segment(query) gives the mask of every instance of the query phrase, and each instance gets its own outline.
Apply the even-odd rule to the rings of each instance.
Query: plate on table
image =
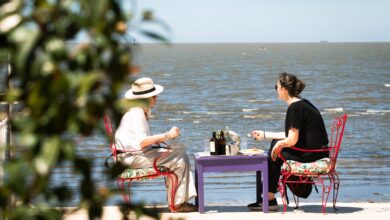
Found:
[[[240,154],[246,155],[250,155],[263,154],[264,152],[264,150],[255,148],[250,148],[252,149],[244,149],[239,151]]]

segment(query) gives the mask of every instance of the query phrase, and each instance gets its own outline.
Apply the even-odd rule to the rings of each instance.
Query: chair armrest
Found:
[[[121,149],[117,149],[115,144],[113,144],[112,148],[111,146],[112,154],[115,158],[116,160],[117,154],[126,153],[134,153],[134,151],[127,150]]]
[[[325,152],[330,150],[330,147],[329,147],[325,149],[305,149],[294,147],[290,147],[290,149],[291,149],[303,152]]]
[[[164,149],[168,150],[157,157],[153,160],[153,169],[155,170],[156,174],[160,174],[162,172],[158,169],[157,164],[158,160],[165,156],[166,155],[170,153],[170,149],[172,149],[164,142],[162,142],[158,145],[152,146],[152,148],[163,149]],[[115,152],[115,156],[116,158],[116,154],[120,153],[128,153],[126,152],[134,153],[134,151],[124,150],[119,150],[115,148],[116,153]]]
[[[159,143],[158,145],[152,146],[152,148],[165,149],[171,149],[171,147],[166,143],[164,142]]]

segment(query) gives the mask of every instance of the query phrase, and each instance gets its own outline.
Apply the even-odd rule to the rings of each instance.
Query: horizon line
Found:
[[[137,44],[247,44],[262,43],[266,44],[281,43],[281,44],[288,43],[302,44],[307,43],[331,44],[333,43],[337,44],[342,43],[390,43],[390,41],[329,41],[323,40],[325,41],[266,41],[260,42],[262,41],[246,42],[216,42],[212,41],[208,42],[157,42],[159,41],[153,42],[124,42],[122,43]],[[71,43],[90,43],[87,41],[68,41]]]

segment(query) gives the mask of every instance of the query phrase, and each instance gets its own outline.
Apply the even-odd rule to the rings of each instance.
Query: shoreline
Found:
[[[343,220],[373,219],[377,220],[386,219],[390,216],[390,202],[385,202],[381,203],[337,203],[338,210],[334,211],[331,204],[328,203],[326,215],[321,213],[321,203],[300,203],[299,209],[294,209],[295,205],[291,204],[287,209],[286,213],[283,213],[283,206],[279,204],[279,211],[275,212],[265,213],[257,211],[250,211],[244,206],[206,206],[206,213],[201,214],[197,212],[185,213],[170,213],[167,208],[167,206],[160,206],[156,207],[161,216],[161,220],[183,219],[190,220],[198,219],[207,220],[221,219],[226,220],[230,220],[243,219],[248,220],[253,219],[270,220],[281,219],[290,220],[303,219],[312,220],[316,218],[338,220],[338,219]],[[122,219],[122,216],[117,206],[104,206],[102,219],[111,220]],[[69,207],[68,210],[62,219],[67,220],[81,220],[88,219],[88,215],[86,210],[80,210],[70,213],[74,208]],[[143,215],[140,219],[144,220],[153,219]],[[129,217],[132,219],[136,217],[134,213],[130,213]],[[147,206],[147,208],[153,209],[153,207]]]

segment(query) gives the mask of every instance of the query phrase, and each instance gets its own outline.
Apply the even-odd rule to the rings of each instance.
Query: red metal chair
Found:
[[[165,167],[161,166],[157,166],[158,160],[163,157],[167,154],[169,154],[169,150],[158,157],[153,161],[153,167],[142,169],[126,169],[122,174],[118,176],[117,181],[117,185],[118,189],[122,190],[122,196],[125,202],[130,202],[130,190],[131,182],[136,181],[142,180],[153,179],[159,177],[167,177],[171,180],[172,184],[172,188],[170,193],[171,203],[168,205],[171,212],[176,212],[174,204],[176,191],[178,184],[178,178],[176,174],[172,171]],[[114,159],[116,162],[118,153],[124,153],[127,151],[118,150],[115,142],[114,131],[110,118],[106,113],[104,116],[104,123],[106,132],[109,138],[111,151]],[[127,181],[127,193],[124,187]],[[167,184],[166,179],[165,182]]]
[[[336,171],[336,164],[347,118],[346,113],[342,116],[335,118],[332,125],[329,147],[328,149],[310,150],[305,150],[293,147],[292,149],[303,152],[320,152],[329,151],[329,159],[321,159],[311,163],[303,163],[295,161],[287,160],[282,156],[280,151],[278,155],[284,162],[281,171],[281,177],[279,180],[279,188],[280,194],[283,200],[284,212],[286,212],[287,202],[286,195],[287,197],[286,186],[287,183],[292,183],[296,184],[309,183],[320,184],[322,187],[322,212],[325,213],[326,209],[326,204],[331,190],[333,189],[333,207],[336,211],[336,204],[340,182],[339,178]],[[297,209],[299,206],[299,198],[294,195],[293,194]],[[293,180],[288,180],[291,175],[300,177]],[[329,184],[326,183],[328,179]]]

